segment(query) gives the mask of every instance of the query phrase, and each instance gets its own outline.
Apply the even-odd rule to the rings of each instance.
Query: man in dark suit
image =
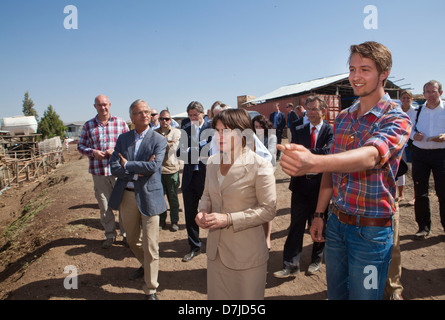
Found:
[[[275,107],[276,111],[271,113],[269,119],[273,125],[273,128],[276,129],[277,143],[277,144],[281,144],[282,136],[283,131],[286,126],[286,117],[284,113],[280,112],[280,104],[276,102]],[[277,154],[276,159],[279,160],[281,153],[281,151],[277,150]]]
[[[299,105],[295,107],[295,112],[297,116],[297,119],[292,122],[291,123],[289,128],[291,132],[291,141],[294,139],[295,131],[297,127],[310,122],[307,116],[307,112],[305,108],[301,105]]]
[[[299,117],[298,116],[294,110],[294,107],[292,103],[288,103],[286,107],[286,108],[288,112],[287,117],[287,127],[290,129],[293,122],[297,120],[298,120]]]
[[[199,237],[199,227],[194,220],[198,212],[198,205],[204,189],[206,170],[206,162],[210,149],[210,144],[212,137],[212,130],[206,130],[212,128],[211,123],[205,119],[203,106],[197,101],[193,101],[187,106],[187,111],[191,125],[183,129],[187,135],[187,144],[184,143],[185,139],[181,138],[180,145],[178,150],[180,159],[184,160],[184,164],[181,188],[183,193],[184,211],[188,236],[188,240],[190,247],[190,252],[183,257],[182,261],[186,263],[200,253],[201,245],[201,241]]]
[[[142,100],[136,100],[130,107],[130,117],[136,128],[119,136],[114,151],[110,160],[111,173],[118,178],[110,198],[110,206],[116,210],[120,208],[129,246],[136,257],[142,265],[131,277],[133,279],[144,275],[145,282],[143,289],[149,300],[157,300],[156,290],[158,286],[159,248],[159,215],[167,210],[161,178],[161,169],[168,141],[161,135],[150,129],[150,109],[147,103]],[[138,244],[142,226],[142,248]]]
[[[306,221],[311,218],[316,209],[318,197],[322,174],[308,174],[300,177],[292,177],[289,188],[292,192],[291,205],[291,223],[287,239],[284,246],[283,257],[283,269],[274,273],[274,277],[283,278],[295,275],[300,271],[300,258],[302,251],[304,231],[306,226]],[[327,107],[325,101],[319,97],[315,96],[309,96],[306,102],[307,113],[310,123],[301,125],[295,128],[295,134],[291,143],[299,144],[309,149],[313,154],[329,154],[333,141],[333,128],[322,118],[326,115]],[[314,242],[313,245],[311,263],[308,269],[308,274],[313,274],[320,269],[324,246],[324,242]]]

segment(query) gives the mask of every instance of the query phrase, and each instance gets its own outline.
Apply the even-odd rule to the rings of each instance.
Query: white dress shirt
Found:
[[[423,133],[424,137],[423,141],[418,141],[414,140],[413,145],[419,148],[424,149],[445,149],[445,142],[440,142],[428,141],[428,137],[429,138],[437,136],[441,134],[445,134],[445,110],[443,101],[441,100],[439,104],[436,108],[432,109],[427,108],[425,103],[422,108],[417,122],[417,131]],[[413,126],[414,129],[414,123]]]

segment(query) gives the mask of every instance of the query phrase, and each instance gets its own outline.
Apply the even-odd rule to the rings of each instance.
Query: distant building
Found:
[[[75,140],[78,140],[80,137],[83,126],[85,122],[86,121],[76,121],[78,122],[66,123],[63,125],[67,128],[66,129],[65,135],[69,138],[71,138]]]

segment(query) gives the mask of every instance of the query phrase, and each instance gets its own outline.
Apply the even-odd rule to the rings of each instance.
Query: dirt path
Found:
[[[103,233],[98,216],[98,207],[93,192],[91,176],[87,172],[88,160],[77,152],[74,145],[70,145],[70,150],[65,153],[67,161],[45,178],[22,187],[5,190],[0,196],[0,299],[22,300],[75,299],[143,299],[142,280],[130,281],[127,276],[140,265],[118,237],[116,245],[107,250],[102,249]],[[445,236],[439,221],[437,198],[432,194],[433,225],[431,236],[423,241],[414,240],[413,235],[417,230],[412,207],[401,204],[401,241],[403,268],[402,281],[405,288],[403,295],[405,299],[445,299]],[[163,300],[206,300],[206,257],[204,253],[185,264],[181,260],[188,249],[183,213],[181,211],[179,232],[164,230],[160,232],[160,247],[159,298]],[[282,251],[290,221],[290,192],[288,188],[289,178],[278,167],[276,172],[278,201],[277,216],[273,221],[272,240],[266,294],[266,299],[326,299],[325,265],[317,276],[307,276],[302,272],[297,277],[280,280],[273,278],[272,273],[280,269],[282,264]],[[78,276],[78,288],[69,290],[64,288],[64,280],[71,272],[64,273],[66,266],[75,266]],[[310,262],[311,237],[306,233],[301,264],[302,270],[306,270]],[[409,200],[413,195],[411,178],[407,177],[406,195]],[[205,245],[206,233],[202,232],[202,237]],[[15,220],[15,228],[10,227]]]

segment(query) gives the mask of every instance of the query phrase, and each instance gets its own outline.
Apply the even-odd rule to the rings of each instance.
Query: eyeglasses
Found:
[[[158,115],[158,113],[151,113],[151,115],[152,117]]]
[[[170,118],[160,117],[159,120],[162,121],[169,121],[172,119]]]

